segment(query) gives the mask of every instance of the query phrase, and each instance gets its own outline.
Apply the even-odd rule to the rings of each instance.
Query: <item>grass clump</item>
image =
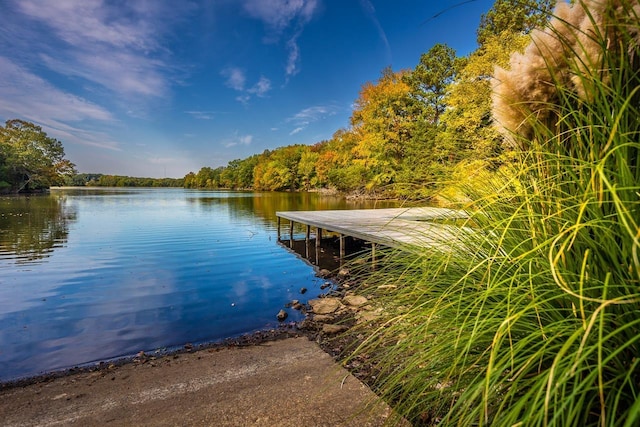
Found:
[[[533,34],[528,50],[512,59],[510,71],[496,71],[494,117],[505,129],[506,141],[517,153],[519,159],[505,178],[485,179],[464,191],[472,201],[467,207],[473,227],[463,228],[445,243],[454,250],[397,251],[369,281],[368,294],[379,288],[378,302],[385,307],[384,316],[364,325],[370,332],[354,354],[368,354],[378,374],[373,385],[414,425],[640,426],[640,147],[640,7],[636,1],[611,0],[607,1],[578,1],[572,6],[561,3],[547,29]]]

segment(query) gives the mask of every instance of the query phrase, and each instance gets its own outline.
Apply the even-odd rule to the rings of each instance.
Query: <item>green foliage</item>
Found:
[[[504,32],[519,34],[528,34],[535,28],[542,28],[550,17],[556,2],[552,0],[496,0],[493,7],[486,14],[482,15],[480,25],[477,31],[477,39],[480,46],[484,45],[487,40]]]
[[[461,189],[473,201],[465,207],[472,217],[453,240],[445,240],[447,249],[430,248],[419,252],[396,252],[383,269],[367,279],[366,293],[377,293],[385,315],[362,328],[375,328],[356,353],[367,356],[376,370],[376,388],[414,425],[569,426],[632,426],[640,423],[640,177],[640,53],[637,33],[640,19],[625,1],[608,3],[604,13],[587,11],[586,22],[605,17],[607,33],[579,30],[590,37],[578,45],[566,45],[569,39],[557,28],[551,33],[565,45],[565,54],[579,59],[561,62],[569,67],[561,73],[548,73],[557,80],[537,82],[555,90],[554,101],[541,107],[534,97],[513,99],[513,108],[535,108],[536,114],[527,117],[527,139],[512,128],[518,159],[504,176],[480,176],[473,186]],[[566,75],[577,77],[575,86],[566,85]],[[590,45],[599,47],[596,55],[582,49]],[[586,70],[584,58],[596,58]]]
[[[407,74],[404,79],[411,88],[411,97],[416,100],[420,113],[419,118],[435,125],[439,123],[441,116],[447,108],[445,98],[449,86],[454,80],[462,62],[456,55],[455,50],[443,44],[437,44],[426,53],[421,56],[420,61],[413,71]]]
[[[66,177],[75,173],[73,164],[65,158],[64,150],[61,142],[48,136],[40,127],[32,123],[16,119],[6,121],[5,127],[0,127],[0,182],[4,182],[3,187],[17,193],[24,191],[35,191],[49,188],[52,185],[63,185]]]

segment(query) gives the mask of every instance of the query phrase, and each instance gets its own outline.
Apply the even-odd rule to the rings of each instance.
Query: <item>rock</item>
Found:
[[[323,290],[331,286],[331,284],[332,283],[327,282],[323,283],[320,287],[321,290]]]
[[[313,299],[309,301],[312,311],[316,314],[328,314],[333,313],[343,306],[339,299],[330,297],[326,298]]]
[[[305,294],[307,292],[307,288],[306,287],[302,287],[300,290],[301,295],[302,294]]]
[[[334,334],[346,331],[349,327],[342,325],[328,324],[324,324],[322,328],[322,332],[326,334]]]
[[[341,268],[343,269],[340,269],[338,275],[342,277],[346,277],[349,276],[350,273],[348,272],[350,271],[345,268]]]
[[[279,321],[283,321],[287,318],[288,314],[282,309],[278,312],[277,317],[277,318]]]
[[[342,301],[346,304],[350,306],[356,307],[360,307],[368,302],[368,300],[366,297],[357,295],[348,295],[344,297]]]
[[[328,315],[314,315],[312,320],[315,322],[321,323],[325,323],[330,322],[334,320],[334,316]]]
[[[293,309],[297,310],[301,310],[303,307],[303,305],[301,303],[297,302],[295,302],[292,306]]]

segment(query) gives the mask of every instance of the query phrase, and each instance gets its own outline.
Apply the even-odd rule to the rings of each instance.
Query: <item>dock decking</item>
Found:
[[[278,237],[280,241],[280,226],[281,218],[290,221],[289,227],[290,239],[293,240],[293,231],[294,223],[306,225],[306,240],[309,241],[311,227],[316,227],[316,246],[318,246],[322,236],[322,230],[330,231],[340,234],[341,247],[339,255],[344,256],[344,236],[351,236],[374,244],[379,244],[392,247],[421,248],[440,245],[454,234],[451,226],[435,223],[434,219],[455,219],[466,218],[466,213],[450,209],[429,207],[411,208],[344,210],[299,211],[289,211],[275,212],[278,219]]]

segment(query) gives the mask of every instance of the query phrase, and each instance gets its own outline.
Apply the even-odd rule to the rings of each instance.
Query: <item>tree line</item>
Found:
[[[509,161],[510,155],[504,148],[502,137],[491,122],[491,77],[495,66],[507,67],[511,53],[523,50],[529,41],[528,33],[547,19],[552,6],[550,0],[533,0],[521,1],[497,0],[492,9],[482,16],[477,33],[478,48],[467,57],[459,57],[452,48],[444,44],[436,44],[420,57],[418,64],[412,69],[396,71],[386,67],[377,81],[365,83],[359,93],[347,128],[337,130],[331,139],[308,145],[299,144],[281,147],[242,159],[236,159],[219,168],[203,167],[196,173],[191,172],[184,177],[184,187],[189,188],[220,188],[283,191],[330,189],[342,192],[391,197],[428,198],[447,187],[447,183],[468,179],[479,170],[494,170]]]
[[[66,180],[66,185],[73,186],[111,187],[183,187],[185,181],[181,178],[156,178],[136,177],[116,175],[92,173],[76,174]]]

